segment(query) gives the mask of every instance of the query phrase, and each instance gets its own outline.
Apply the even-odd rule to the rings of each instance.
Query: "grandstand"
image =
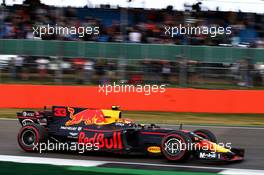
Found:
[[[0,40],[1,66],[1,81],[8,82],[38,83],[43,82],[50,84],[56,83],[69,84],[79,83],[84,84],[105,83],[114,81],[136,83],[160,83],[165,82],[173,86],[183,86],[213,88],[231,88],[241,86],[245,87],[262,86],[264,73],[263,64],[264,31],[263,14],[258,13],[212,10],[206,11],[197,4],[193,4],[180,11],[169,5],[163,9],[126,8],[122,7],[107,5],[92,7],[60,7],[50,6],[37,1],[24,1],[23,4],[10,6],[2,4],[0,11],[1,15],[0,28]],[[231,27],[233,34],[217,33],[214,38],[208,34],[181,34],[177,33],[172,37],[165,34],[165,26],[177,27],[181,25],[195,27],[199,26],[212,27]],[[41,28],[46,31],[50,31],[50,27],[61,26],[76,29],[80,27],[99,27],[100,34],[85,34],[80,36],[80,33],[45,33],[44,35],[34,32],[34,28]],[[76,74],[81,75],[75,80]],[[186,77],[181,82],[182,77]]]

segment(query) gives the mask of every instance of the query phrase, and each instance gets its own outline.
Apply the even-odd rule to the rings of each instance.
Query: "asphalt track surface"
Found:
[[[39,154],[40,153],[28,153],[21,150],[17,143],[17,135],[18,131],[21,127],[17,120],[6,120],[0,119],[0,155],[32,156],[35,157],[46,157],[57,158],[70,159],[91,160],[104,161],[119,162],[119,166],[125,167],[128,166],[129,162],[134,162],[128,167],[137,168],[137,169],[142,168],[148,169],[148,164],[154,164],[157,169],[173,168],[172,166],[186,166],[185,170],[190,168],[187,167],[205,167],[224,168],[247,169],[264,170],[264,128],[236,127],[220,127],[206,126],[202,128],[209,129],[214,132],[217,137],[219,142],[231,142],[233,147],[244,148],[246,152],[245,155],[245,159],[243,162],[227,164],[223,164],[213,163],[202,161],[192,160],[182,163],[171,163],[162,158],[144,157],[121,157],[114,155],[91,155],[75,154],[53,153],[51,152]],[[192,130],[197,129],[202,127],[200,126],[183,126],[184,129],[188,129]],[[167,126],[177,129],[179,126]],[[153,169],[153,166],[149,166],[149,168]],[[110,163],[109,166],[115,166]],[[161,165],[160,167],[157,165]]]

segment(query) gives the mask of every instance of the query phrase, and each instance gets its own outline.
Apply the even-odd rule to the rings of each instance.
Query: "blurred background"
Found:
[[[87,1],[77,0],[73,1],[59,0],[55,1],[25,0],[1,0],[0,12],[0,83],[58,84],[67,85],[71,84],[88,85],[110,83],[149,84],[159,84],[164,83],[172,87],[186,87],[219,89],[242,88],[264,88],[264,2],[260,0],[249,1],[245,0],[241,1],[235,0],[226,2],[217,0],[213,3],[207,0],[195,0],[169,1],[129,0],[121,0],[116,2],[104,1]],[[166,36],[164,26],[178,26],[180,25],[187,26],[226,27],[231,26],[232,35],[218,34],[214,37],[202,34],[182,35],[178,34],[174,37]],[[46,34],[41,36],[35,33],[33,29],[39,27],[47,28],[48,25],[53,26],[73,27],[77,28],[81,26],[99,27],[99,35],[85,34],[82,38],[77,34]]]

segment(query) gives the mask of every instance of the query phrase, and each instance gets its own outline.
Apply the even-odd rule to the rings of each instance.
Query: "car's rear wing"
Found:
[[[31,123],[36,123],[42,125],[46,125],[47,123],[47,119],[48,117],[52,117],[52,115],[51,111],[23,111],[21,112],[17,112],[17,117],[19,120],[20,124],[24,126],[25,125]]]

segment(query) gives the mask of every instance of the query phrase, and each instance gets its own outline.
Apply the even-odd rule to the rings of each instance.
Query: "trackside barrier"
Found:
[[[209,90],[193,89],[167,88],[164,93],[154,93],[148,96],[143,93],[130,92],[114,93],[110,93],[107,95],[99,91],[99,87],[95,86],[59,86],[37,85],[10,85],[2,84],[0,87],[0,95],[1,99],[0,104],[0,108],[41,108],[46,105],[48,107],[55,105],[65,105],[75,107],[75,106],[97,108],[109,108],[113,105],[120,105],[123,110],[155,111],[187,112],[197,112],[220,113],[264,113],[264,108],[263,104],[264,94],[264,90]]]
[[[69,41],[44,40],[0,39],[0,54],[17,55],[46,56],[76,57],[91,58],[114,58],[137,59],[160,59],[175,60],[182,56],[189,59],[205,62],[221,62],[232,63],[238,60],[246,58],[251,58],[253,62],[263,62],[264,49],[260,48],[246,48],[226,47],[202,46],[180,45],[149,44],[112,43]]]

